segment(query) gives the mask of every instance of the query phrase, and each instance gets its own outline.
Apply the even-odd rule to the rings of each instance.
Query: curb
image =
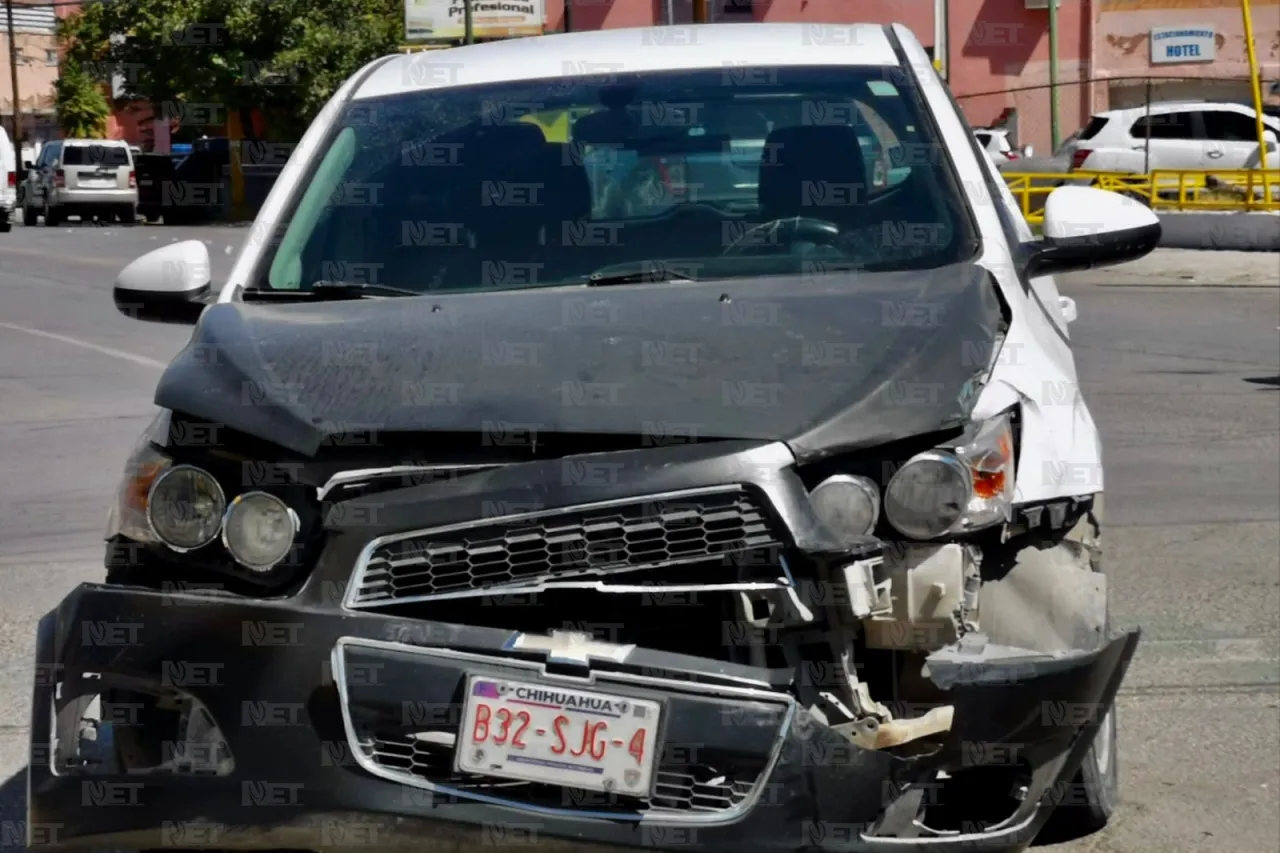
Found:
[[[1280,216],[1263,213],[1232,213],[1222,214],[1200,213],[1160,213],[1159,218],[1162,226],[1161,247],[1170,248],[1225,251],[1280,252]]]

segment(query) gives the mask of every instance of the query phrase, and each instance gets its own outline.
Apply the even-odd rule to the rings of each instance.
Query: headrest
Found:
[[[763,216],[772,219],[800,216],[839,220],[849,215],[852,208],[864,203],[869,182],[857,131],[849,125],[807,125],[775,129],[768,135],[762,156],[758,187],[758,199]]]
[[[477,179],[474,206],[469,205],[468,223],[474,230],[488,232],[521,227],[525,225],[559,227],[560,221],[584,219],[591,211],[591,192],[586,170],[573,156],[567,144],[543,142],[537,149],[518,152],[515,156],[494,163],[492,169],[478,168],[474,172]]]

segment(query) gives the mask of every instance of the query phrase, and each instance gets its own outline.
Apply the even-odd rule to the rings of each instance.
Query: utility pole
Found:
[[[1256,129],[1259,145],[1259,169],[1265,169],[1267,161],[1267,149],[1265,137],[1265,126],[1263,120],[1262,98],[1259,67],[1257,61],[1249,0],[1241,0],[1241,6],[1247,55],[1250,68],[1250,78],[1255,113]],[[1268,182],[1264,179],[1264,185],[1267,189],[1266,197],[1270,198]]]
[[[1057,9],[1059,0],[1048,0],[1049,63],[1050,109],[1051,133],[1051,153],[1058,150],[1060,142],[1059,103],[1058,82],[1058,44]]]
[[[474,28],[472,4],[472,0],[464,0],[464,43],[469,45],[474,43]]]
[[[12,0],[5,0],[7,23],[7,33],[9,45],[9,59],[12,87],[12,106],[13,112],[12,119],[13,125],[12,142],[16,153],[17,167],[22,167],[22,125],[20,113],[20,99],[18,83],[18,49],[16,43],[13,15]]]
[[[706,23],[709,21],[708,6],[708,0],[693,0],[693,23]]]
[[[564,0],[563,25],[563,31],[567,33],[573,31],[573,17],[572,10],[573,4],[572,0]]]

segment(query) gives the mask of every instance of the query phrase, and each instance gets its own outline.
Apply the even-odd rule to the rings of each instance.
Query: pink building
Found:
[[[1098,108],[1139,106],[1145,102],[1148,78],[1154,100],[1203,99],[1251,103],[1252,97],[1242,15],[1239,0],[1100,0],[1098,35],[1095,46],[1093,99]],[[1255,50],[1263,83],[1263,94],[1272,104],[1280,100],[1268,92],[1280,78],[1280,0],[1251,0]],[[1166,50],[1164,44],[1180,42],[1195,45],[1195,51]],[[1193,53],[1187,56],[1167,56],[1171,53]]]

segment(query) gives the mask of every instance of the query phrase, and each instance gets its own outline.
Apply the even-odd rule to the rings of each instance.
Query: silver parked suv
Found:
[[[46,225],[55,226],[67,217],[118,219],[126,224],[135,222],[138,197],[134,159],[128,143],[118,140],[56,140],[44,145],[36,162],[27,166],[27,176],[24,182],[21,202],[24,225],[32,226],[43,215]]]

